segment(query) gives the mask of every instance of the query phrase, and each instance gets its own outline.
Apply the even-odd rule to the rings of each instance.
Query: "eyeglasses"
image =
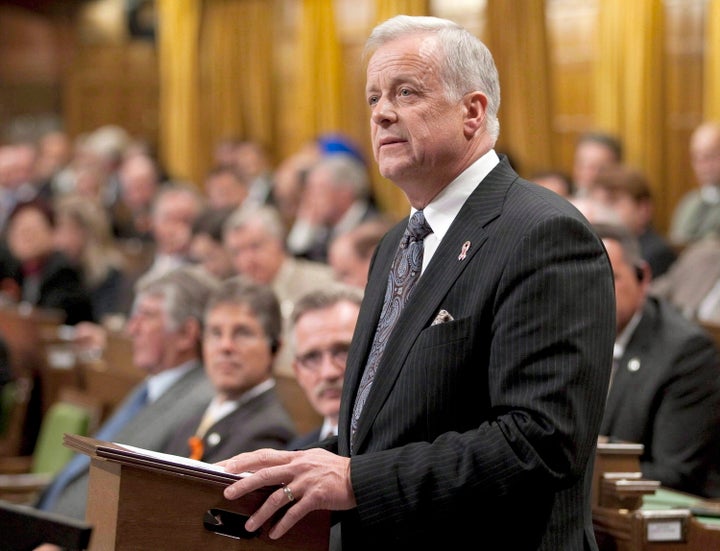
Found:
[[[295,358],[298,364],[305,369],[311,371],[315,371],[319,370],[326,355],[328,355],[331,361],[338,367],[345,367],[348,355],[349,347],[349,343],[342,343],[333,345],[323,350],[312,350]]]

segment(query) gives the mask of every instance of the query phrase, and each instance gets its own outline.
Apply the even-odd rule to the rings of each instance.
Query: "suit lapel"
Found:
[[[469,266],[487,238],[486,226],[499,215],[507,190],[517,176],[505,162],[501,162],[476,188],[461,209],[417,284],[401,314],[384,350],[373,384],[358,425],[356,436],[356,449],[360,449],[363,440],[391,390],[395,381],[403,367],[408,354],[422,330],[429,326],[442,304],[443,299],[465,269]],[[357,386],[364,367],[382,306],[391,263],[407,222],[407,218],[392,231],[392,238],[382,252],[382,259],[377,268],[373,267],[366,293],[367,308],[363,308],[368,314],[359,318],[358,326],[363,328],[355,334],[358,348],[351,351],[352,365],[351,375],[345,382],[350,385],[346,390],[341,421],[349,426],[349,414],[353,404]],[[460,258],[464,243],[470,241],[464,258]]]
[[[624,409],[623,404],[629,399],[627,395],[637,390],[630,384],[629,377],[635,377],[634,372],[645,367],[642,363],[648,363],[648,351],[652,349],[654,337],[657,334],[654,327],[658,315],[650,301],[646,301],[641,319],[633,333],[622,356],[619,360],[616,372],[613,377],[612,384],[607,400],[601,432],[606,433],[612,431],[617,422],[618,415]]]

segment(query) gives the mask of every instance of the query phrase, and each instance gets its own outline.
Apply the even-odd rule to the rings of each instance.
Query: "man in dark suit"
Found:
[[[466,549],[468,538],[477,538],[483,548],[522,550],[595,550],[589,492],[595,447],[609,380],[615,326],[612,273],[604,248],[591,226],[565,198],[522,179],[493,150],[498,133],[499,84],[492,56],[482,43],[455,23],[441,19],[398,16],[376,27],[369,39],[366,97],[370,107],[373,150],[382,175],[401,187],[411,204],[413,216],[390,231],[377,248],[349,355],[341,405],[338,440],[321,449],[294,451],[268,450],[237,456],[223,464],[230,470],[256,472],[226,488],[223,495],[232,500],[262,486],[282,483],[244,526],[255,531],[282,507],[287,507],[268,534],[277,539],[312,509],[336,510],[332,544],[346,551],[354,549]],[[396,284],[422,272],[410,295]],[[365,373],[376,373],[370,387]]]
[[[272,375],[273,361],[277,353],[282,323],[279,303],[274,293],[268,286],[250,283],[239,276],[225,281],[210,297],[204,317],[204,333],[202,344],[205,371],[215,390],[215,395],[203,413],[192,417],[179,428],[164,451],[170,453],[208,462],[217,462],[239,453],[265,447],[283,448],[296,435],[293,422],[279,400]]]
[[[291,318],[292,326],[292,347],[294,354],[293,368],[298,382],[312,406],[323,418],[322,425],[309,433],[299,436],[288,444],[287,449],[299,449],[315,444],[319,441],[338,434],[338,422],[343,381],[348,353],[355,328],[362,299],[362,291],[349,286],[338,285],[311,292],[300,298],[296,304]]]
[[[644,450],[640,460],[643,477],[660,481],[665,486],[705,497],[720,497],[720,361],[720,356],[711,337],[663,299],[647,296],[651,275],[647,262],[642,258],[637,240],[622,226],[596,224],[598,233],[605,243],[615,276],[616,292],[617,334],[614,353],[615,366],[600,433],[613,439],[644,444]]]

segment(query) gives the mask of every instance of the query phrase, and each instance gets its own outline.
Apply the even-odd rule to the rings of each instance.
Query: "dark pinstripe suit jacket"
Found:
[[[360,420],[351,467],[351,479],[358,507],[340,514],[343,550],[358,549],[466,548],[481,549],[569,551],[595,548],[589,500],[590,472],[609,379],[615,324],[612,273],[603,247],[584,218],[564,199],[518,177],[504,160],[477,187],[459,213],[419,281],[390,338]],[[377,249],[349,357],[341,406],[338,453],[349,457],[349,427],[354,398],[382,306],[388,271],[407,221],[390,231]],[[455,320],[430,326],[440,309],[446,309]],[[457,258],[465,241],[472,243],[464,260]]]

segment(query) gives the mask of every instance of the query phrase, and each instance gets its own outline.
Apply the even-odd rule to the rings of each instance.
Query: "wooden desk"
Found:
[[[615,444],[599,443],[597,452],[593,482],[593,524],[600,551],[703,551],[720,550],[720,519],[693,515],[691,508],[704,503],[701,498],[658,487],[659,483],[642,479],[639,467],[639,456],[643,447],[635,444]],[[621,507],[607,505],[622,503]]]

